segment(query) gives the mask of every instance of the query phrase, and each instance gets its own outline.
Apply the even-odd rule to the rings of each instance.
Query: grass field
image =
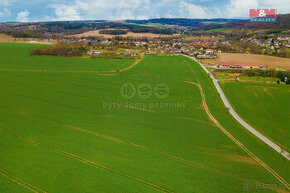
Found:
[[[193,31],[196,32],[204,32],[202,33],[207,32],[209,33],[214,32],[218,32],[231,33],[232,31],[232,29],[224,28],[217,28],[215,29],[206,30],[198,31]]]
[[[269,138],[274,141],[278,144],[283,147],[288,151],[290,150],[290,146],[289,139],[290,135],[289,131],[290,119],[290,104],[289,100],[290,96],[290,87],[287,85],[267,84],[253,83],[246,83],[226,82],[221,83],[223,88],[231,103],[238,113],[255,128],[256,128],[262,133]]]
[[[0,44],[0,188],[0,192],[101,192],[247,192],[287,192],[289,173],[289,162],[240,126],[229,114],[219,98],[218,94],[206,73],[190,59],[184,57],[154,56],[146,56],[141,62],[130,68],[137,61],[129,60],[67,58],[44,56],[29,56],[29,50],[38,46],[26,44]],[[131,99],[125,99],[119,90],[124,83],[130,83],[137,87],[144,83],[154,86],[160,83],[166,83],[170,90],[168,97],[163,99],[154,95],[148,98],[142,98],[138,94]],[[113,72],[116,68],[128,69],[120,72]]]

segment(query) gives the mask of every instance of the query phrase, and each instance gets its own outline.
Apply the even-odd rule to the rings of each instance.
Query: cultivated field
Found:
[[[205,72],[191,60],[185,57],[155,56],[147,56],[137,64],[135,60],[121,60],[53,57],[49,56],[29,56],[29,50],[38,46],[26,44],[0,44],[0,192],[112,192],[236,192],[249,192],[249,188],[254,192],[287,192],[289,176],[289,162],[262,142],[250,134],[231,117],[222,103],[211,81]],[[154,87],[160,83],[166,83],[170,89],[168,97],[163,98],[155,93],[147,98],[138,90],[137,94],[130,99],[125,98],[132,88],[125,93],[119,91],[125,83],[130,83],[137,87],[145,83]],[[116,73],[116,68],[124,70]]]
[[[218,56],[219,57],[219,61],[226,62],[234,62],[243,63],[241,62],[250,63],[256,63],[262,66],[266,67],[290,70],[290,59],[288,58],[284,58],[271,56],[252,54],[248,54],[228,53],[219,53]]]
[[[126,34],[121,35],[117,35],[117,36],[128,37],[139,38],[146,37],[150,38],[165,37],[171,37],[178,36],[178,34],[172,35],[152,34],[154,33],[137,33],[129,32]],[[116,35],[105,34],[101,34],[98,32],[103,30],[93,30],[95,31],[91,31],[79,34],[74,35],[70,35],[70,37],[77,37],[79,38],[92,36],[93,37],[98,37],[111,38],[116,36]]]
[[[5,34],[0,34],[0,42],[6,42],[15,41],[15,38],[12,37]]]
[[[255,128],[259,130],[260,132],[285,149],[289,152],[290,148],[290,144],[289,140],[290,134],[289,128],[290,122],[290,104],[289,100],[290,96],[290,87],[287,85],[267,84],[257,83],[247,83],[225,82],[221,82],[222,87],[229,100],[233,106],[240,116]]]

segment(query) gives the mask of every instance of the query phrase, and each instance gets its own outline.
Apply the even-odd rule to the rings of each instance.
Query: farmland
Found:
[[[178,36],[178,34],[172,35],[157,34],[151,33],[136,33],[128,31],[128,33],[126,34],[122,34],[117,36],[128,37],[139,38],[146,37],[150,38],[159,37],[171,37]],[[90,31],[79,34],[74,35],[70,35],[70,37],[76,37],[80,38],[85,37],[97,37],[112,38],[116,36],[116,35],[107,34],[103,34],[99,32],[103,30],[93,30],[95,31]],[[109,30],[113,30],[115,29],[111,29]]]
[[[69,192],[230,192],[248,192],[250,186],[254,192],[283,192],[288,185],[289,173],[288,161],[252,135],[235,121],[226,110],[207,74],[190,59],[179,56],[146,56],[142,61],[126,60],[57,57],[51,56],[31,56],[28,51],[44,45],[14,44],[0,44],[0,192]],[[143,98],[137,94],[132,99],[127,99],[119,91],[127,82],[137,87],[144,83],[154,86],[164,82],[170,90],[168,97],[162,98],[153,95],[148,98]],[[266,186],[273,183],[277,186]]]
[[[289,70],[290,68],[290,59],[288,58],[283,58],[272,56],[261,55],[255,54],[248,54],[230,53],[218,53],[219,61],[226,62],[231,62],[244,63],[242,62],[249,63],[256,63],[262,66],[270,68],[275,68]]]
[[[208,32],[209,33],[214,32],[218,32],[231,33],[232,31],[232,29],[222,28],[217,28],[208,30],[197,31],[193,31],[198,33],[199,32],[206,32],[204,33]]]
[[[231,103],[236,110],[242,117],[245,120],[256,128],[262,133],[288,151],[290,146],[289,142],[290,132],[289,134],[290,116],[290,102],[289,104],[290,89],[288,85],[267,84],[253,83],[222,82],[221,84]]]

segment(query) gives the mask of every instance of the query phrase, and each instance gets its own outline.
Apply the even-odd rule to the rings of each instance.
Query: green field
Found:
[[[204,32],[202,33],[206,32],[210,33],[214,32],[218,32],[231,33],[232,31],[232,29],[224,28],[217,28],[215,29],[206,30],[198,31],[193,31],[196,32]]]
[[[67,58],[47,56],[29,56],[29,50],[39,46],[26,44],[0,44],[0,192],[10,193],[27,192],[90,192],[221,192],[269,192],[286,191],[285,183],[289,178],[289,162],[283,157],[252,135],[232,118],[222,103],[211,81],[205,72],[190,59],[179,56],[147,56],[133,68],[120,72],[105,72],[128,68],[136,60],[89,59],[85,58]],[[147,98],[141,97],[137,94],[131,99],[127,99],[120,93],[120,89],[125,83],[130,83],[137,87],[144,83],[154,86],[160,83],[166,83],[170,90],[168,97],[163,99],[154,95]],[[239,146],[216,124],[210,118],[207,106],[212,116],[230,133],[239,141]],[[207,105],[204,104],[200,89],[196,84],[201,85]],[[255,156],[259,158],[272,169],[268,171]],[[275,170],[279,176],[273,174]],[[192,84],[184,81],[197,83]]]
[[[289,128],[290,122],[290,104],[289,100],[290,96],[290,89],[289,85],[266,84],[258,83],[246,83],[226,82],[221,83],[221,84],[232,105],[241,116],[244,119],[263,134],[284,148],[288,151],[290,150],[290,144],[289,140],[290,134]]]
[[[277,82],[279,80],[280,82],[280,79],[279,78],[271,77],[254,76],[253,77],[247,76],[246,76],[240,76],[239,79],[241,80],[254,81],[258,81],[273,82]]]

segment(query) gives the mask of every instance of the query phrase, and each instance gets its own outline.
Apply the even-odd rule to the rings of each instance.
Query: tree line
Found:
[[[33,49],[30,53],[33,55],[51,55],[56,56],[73,57],[79,57],[84,55],[88,50],[87,46],[76,44],[69,43],[65,42],[60,42],[55,45],[42,48]]]

